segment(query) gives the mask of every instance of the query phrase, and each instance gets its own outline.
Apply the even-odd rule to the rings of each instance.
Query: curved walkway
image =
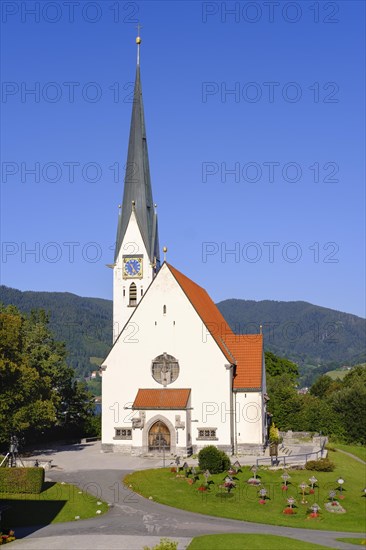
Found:
[[[335,449],[337,450],[335,451],[340,452],[346,455],[363,464],[366,465],[366,462],[362,459],[353,454],[346,451],[342,450],[338,448]]]
[[[23,538],[12,543],[12,547],[31,550],[52,549],[98,549],[111,548],[121,550],[141,550],[144,545],[154,546],[163,536],[179,541],[179,548],[183,549],[187,547],[192,537],[205,534],[229,533],[251,533],[279,535],[341,549],[355,549],[354,545],[344,543],[334,540],[340,537],[361,537],[360,533],[348,533],[283,527],[207,516],[173,508],[147,500],[124,487],[120,480],[131,470],[149,468],[157,466],[157,460],[132,458],[116,454],[111,455],[101,454],[96,445],[78,450],[61,450],[54,454],[47,454],[59,466],[46,473],[48,479],[73,483],[107,501],[113,505],[108,513],[100,517],[93,519],[28,528],[16,529],[16,535]]]

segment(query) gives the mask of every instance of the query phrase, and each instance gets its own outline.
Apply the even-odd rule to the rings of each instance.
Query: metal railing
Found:
[[[323,458],[324,450],[324,446],[320,450],[302,454],[277,456],[258,458],[256,460],[256,464],[258,468],[261,463],[269,462],[273,466],[279,466],[282,462],[284,467],[286,466],[286,459],[288,465],[291,462],[296,462],[296,459],[301,459],[302,462],[305,456],[305,462],[306,464],[309,458],[315,454],[315,459],[318,460],[320,454],[320,458]]]

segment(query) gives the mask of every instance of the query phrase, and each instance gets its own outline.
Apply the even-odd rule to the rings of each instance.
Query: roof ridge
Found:
[[[205,289],[196,283],[173,266],[165,262],[170,271],[198,314],[208,331],[214,339],[226,358],[230,363],[234,363],[234,356],[232,352],[225,341],[225,334],[233,335],[231,328],[222,314]]]

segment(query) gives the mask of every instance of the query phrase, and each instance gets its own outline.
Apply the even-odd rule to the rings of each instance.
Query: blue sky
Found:
[[[168,261],[206,288],[216,302],[228,298],[287,300],[300,300],[365,316],[364,84],[365,16],[363,2],[147,2],[80,2],[2,2],[2,166],[1,283],[24,290],[68,291],[85,296],[112,298],[112,276],[104,264],[111,263],[126,159],[136,55],[135,41],[137,20],[142,23],[141,71],[154,199],[158,205],[161,246],[168,245]]]

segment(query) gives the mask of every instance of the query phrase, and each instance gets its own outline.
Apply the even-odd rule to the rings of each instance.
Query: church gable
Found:
[[[150,363],[157,356],[165,352],[176,354],[181,347],[194,346],[198,353],[203,354],[207,353],[210,347],[210,355],[215,354],[222,364],[232,363],[233,358],[221,337],[223,330],[231,330],[205,291],[171,266],[165,262],[135,308],[131,308],[131,315],[118,337],[108,356],[101,367],[107,369],[116,362],[121,353],[128,356],[132,353],[137,357],[141,354],[145,355],[147,349],[151,349]],[[199,314],[206,305],[205,319]],[[191,289],[188,296],[186,291],[191,283]],[[131,346],[130,343],[139,343],[139,346]]]
[[[181,322],[176,326],[177,319],[172,318],[172,312],[180,310],[184,302],[186,313],[183,317],[185,324],[184,330],[186,338],[185,345],[189,344],[189,332],[194,318],[199,319],[201,324],[199,331],[200,340],[205,341],[208,337],[214,342],[221,352],[224,363],[236,365],[232,388],[237,391],[260,391],[263,386],[264,367],[263,354],[263,338],[262,334],[241,335],[234,334],[218,309],[205,290],[168,263],[164,263],[162,267],[137,306],[131,309],[131,317],[119,336],[116,343],[127,343],[134,340],[135,332],[139,333],[140,338],[145,338],[149,341],[161,334],[158,328],[162,323],[167,326],[164,334],[168,342],[170,337],[173,342],[182,327]],[[169,351],[168,343],[162,343],[159,352]],[[111,356],[115,353],[112,349],[103,366],[109,365]]]

